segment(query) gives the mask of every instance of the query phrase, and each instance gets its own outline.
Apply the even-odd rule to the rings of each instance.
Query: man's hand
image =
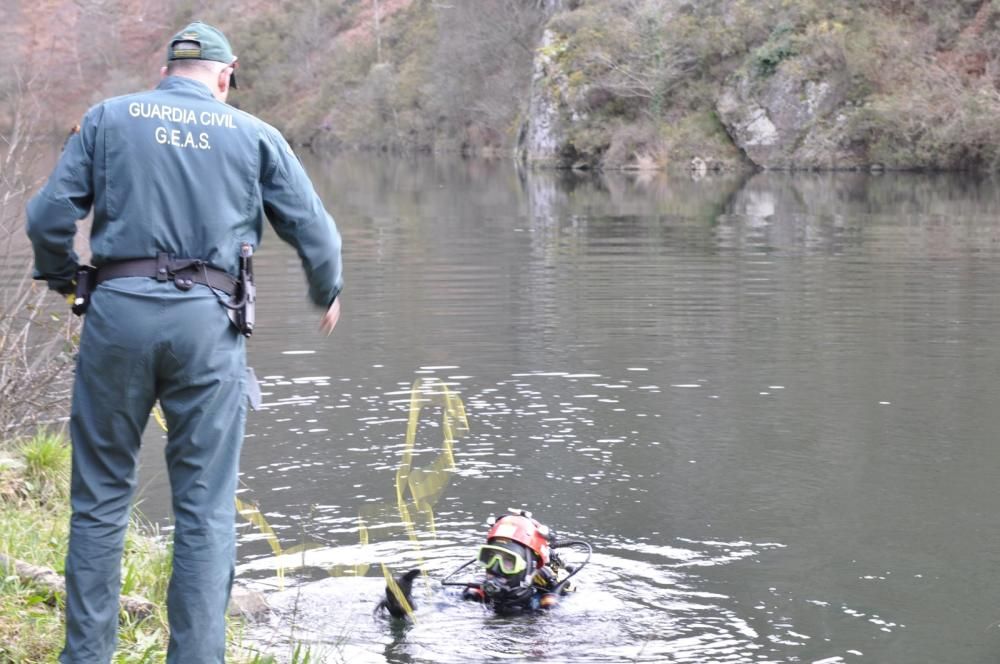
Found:
[[[337,324],[340,316],[340,297],[338,296],[331,304],[321,320],[320,325],[320,331],[329,336]]]

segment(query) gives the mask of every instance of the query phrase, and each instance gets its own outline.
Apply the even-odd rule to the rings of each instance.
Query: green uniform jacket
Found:
[[[27,230],[35,251],[35,278],[46,280],[54,290],[65,290],[73,280],[79,260],[72,247],[77,223],[94,207],[90,244],[95,267],[111,261],[155,257],[162,251],[180,258],[197,258],[236,276],[241,242],[259,248],[265,213],[278,235],[297,249],[305,270],[312,302],[326,308],[342,288],[341,238],[333,220],[325,210],[306,173],[281,134],[265,122],[215,99],[207,86],[189,78],[167,77],[154,90],[107,100],[87,111],[79,130],[68,141],[57,166],[42,190],[29,202]]]

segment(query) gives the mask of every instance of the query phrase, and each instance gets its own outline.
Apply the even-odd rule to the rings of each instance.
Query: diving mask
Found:
[[[476,560],[480,565],[488,570],[497,568],[503,575],[510,576],[520,574],[526,570],[527,562],[524,557],[515,552],[500,546],[486,544],[481,547]]]

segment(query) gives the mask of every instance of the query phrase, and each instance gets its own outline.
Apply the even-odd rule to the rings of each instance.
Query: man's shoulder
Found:
[[[238,118],[242,119],[255,128],[262,134],[272,139],[277,138],[284,140],[280,131],[272,125],[255,115],[235,107],[229,106],[237,114]]]
[[[145,90],[116,96],[107,98],[88,109],[86,116],[98,118],[103,116],[116,117],[116,113],[120,112],[127,113],[130,105],[150,101],[154,98],[155,90]]]
[[[107,98],[93,105],[85,112],[84,117],[87,118],[101,117],[109,108],[114,108],[121,105],[126,105],[136,99],[141,97],[144,93],[140,92],[136,92]]]
[[[108,98],[97,104],[93,108],[102,107],[109,108],[121,106],[125,106],[136,101],[142,101],[153,97],[157,90],[144,90],[116,96]]]
[[[287,140],[280,130],[258,117],[238,109],[234,109],[244,117],[253,122],[260,137],[275,148],[282,150],[290,154],[294,154]]]

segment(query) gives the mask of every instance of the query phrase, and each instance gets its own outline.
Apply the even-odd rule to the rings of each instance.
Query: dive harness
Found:
[[[522,603],[533,595],[535,589],[533,578],[527,578],[518,586],[505,588],[498,582],[489,578],[480,581],[452,580],[458,573],[475,564],[484,565],[478,557],[464,563],[443,578],[441,586],[459,586],[481,592],[486,596],[499,608],[518,608],[514,605]],[[581,563],[574,565],[565,564],[553,550],[552,559],[555,569],[556,578],[546,580],[551,586],[547,588],[547,592],[557,596],[569,592],[569,581],[589,563],[593,550],[591,544],[582,540],[563,540],[551,543],[552,550],[563,548],[575,548],[585,551],[586,557]],[[548,570],[544,566],[535,571]],[[558,573],[565,570],[565,576]]]

